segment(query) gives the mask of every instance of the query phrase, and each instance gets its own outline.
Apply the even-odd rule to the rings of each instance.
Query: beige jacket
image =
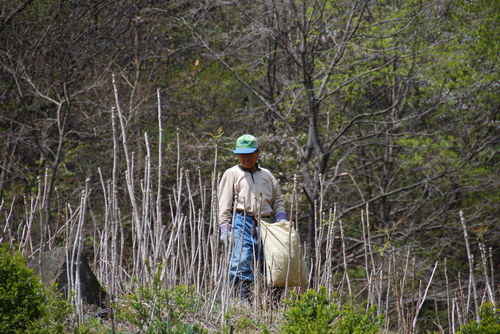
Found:
[[[248,215],[255,216],[259,215],[264,216],[274,215],[279,212],[285,212],[285,207],[278,184],[275,178],[269,170],[260,167],[254,172],[245,171],[237,165],[226,170],[220,182],[218,191],[219,205],[219,224],[230,223],[232,219],[233,209],[233,201],[236,201],[236,210],[244,210]]]

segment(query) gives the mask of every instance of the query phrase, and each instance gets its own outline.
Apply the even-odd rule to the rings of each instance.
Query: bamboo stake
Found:
[[[491,269],[491,279],[492,295],[495,296],[495,283],[494,279],[495,279],[494,271],[493,254],[492,247],[489,248],[489,249],[490,271]]]
[[[448,279],[447,266],[447,258],[445,258],[444,263],[445,283],[446,287],[447,307],[448,323],[449,329],[449,333],[451,334],[453,333],[451,329],[452,328],[452,324],[454,321],[454,319],[452,319],[453,315],[453,311],[451,310],[450,303],[451,302],[450,297],[449,283]]]
[[[132,226],[135,226],[135,231],[141,231],[141,226],[135,193],[134,176],[133,172],[134,166],[133,164],[134,156],[132,152],[132,159],[129,153],[125,119],[121,109],[120,104],[117,84],[115,79],[115,75],[113,73],[112,78],[112,83],[114,92],[116,109],[118,116],[120,124],[122,138],[122,142],[126,163],[127,169],[125,174],[126,178],[126,183],[129,197],[132,208]],[[136,257],[135,262],[134,274],[137,274],[139,267],[138,259]],[[137,240],[137,245],[140,249],[141,244],[141,240]],[[112,108],[112,115],[114,112],[115,108]],[[135,246],[133,249],[135,250]]]
[[[432,282],[432,280],[438,264],[438,262],[436,261],[427,285],[424,292],[422,297],[417,302],[417,306],[413,320],[412,325],[412,333],[415,333],[418,316],[421,309],[426,299],[428,291]]]
[[[367,280],[367,300],[368,302],[366,308],[367,310],[372,306],[374,305],[374,301],[372,297],[371,277],[368,262],[368,245],[366,233],[366,229],[364,220],[364,210],[361,210],[361,221],[362,229],[363,247],[364,255],[365,273]]]
[[[346,249],[345,243],[344,232],[341,219],[340,221],[339,219],[339,224],[341,236],[342,248],[343,263],[344,269],[344,278],[346,279],[347,283],[349,296],[353,295],[352,294],[352,290],[349,276],[347,264]]]
[[[396,266],[396,261],[394,257],[394,249],[392,252],[392,257],[389,257],[389,262],[387,275],[388,279],[387,280],[387,284],[385,300],[385,312],[384,323],[384,327],[387,331],[389,325],[388,318],[389,310],[390,290],[392,273],[392,269],[393,265]],[[378,311],[378,315],[380,316],[380,314]]]
[[[459,304],[457,300],[457,308],[458,324],[460,328],[464,322],[466,318],[466,314],[462,314],[459,309],[463,309],[466,312],[468,305],[466,308],[465,299],[463,294],[463,290],[461,280],[461,274],[459,271],[458,276],[458,281],[459,287],[458,291],[459,295],[459,299],[460,303]],[[459,307],[462,306],[462,308]]]
[[[469,286],[472,286],[473,294],[473,298],[475,310],[475,318],[477,322],[480,322],[479,308],[478,301],[476,286],[474,270],[474,257],[471,251],[469,241],[467,228],[463,214],[463,211],[460,211],[460,219],[463,229],[466,248],[469,264]],[[468,301],[467,306],[468,308],[469,303]],[[469,296],[468,299],[469,301]]]
[[[488,300],[493,306],[495,303],[492,287],[490,283],[489,275],[488,270],[488,265],[486,255],[485,245],[484,244],[480,242],[479,245],[484,274],[487,296],[488,296]]]
[[[162,185],[162,179],[163,157],[163,133],[162,116],[161,99],[160,90],[158,87],[157,92],[158,116],[158,164],[157,187],[156,209],[157,215],[157,223],[159,227],[163,226],[161,205],[162,199],[162,193],[161,189]],[[158,254],[155,255],[158,256]]]
[[[325,268],[327,275],[326,286],[328,290],[328,294],[331,299],[333,290],[332,273],[333,252],[334,236],[334,225],[336,217],[336,206],[334,205],[333,213],[330,209],[329,217],[327,237],[326,257],[325,262]]]

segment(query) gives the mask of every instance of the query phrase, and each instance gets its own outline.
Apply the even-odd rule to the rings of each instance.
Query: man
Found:
[[[236,149],[232,152],[237,155],[238,165],[226,170],[220,182],[218,195],[219,199],[219,211],[220,239],[226,246],[230,245],[230,241],[234,232],[233,254],[231,262],[230,277],[245,304],[249,302],[249,286],[254,280],[254,260],[258,260],[262,264],[262,250],[258,237],[258,222],[260,218],[274,218],[275,221],[288,220],[278,183],[270,171],[259,166],[257,162],[260,152],[257,139],[248,133],[236,139]]]

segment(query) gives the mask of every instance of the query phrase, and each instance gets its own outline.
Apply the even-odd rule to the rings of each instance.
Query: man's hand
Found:
[[[232,225],[227,223],[226,223],[219,225],[219,229],[220,235],[219,233],[220,242],[224,244],[227,247],[230,243],[231,233],[232,229]]]
[[[277,212],[275,216],[275,220],[277,223],[283,221],[288,221],[288,217],[286,213],[287,212]]]

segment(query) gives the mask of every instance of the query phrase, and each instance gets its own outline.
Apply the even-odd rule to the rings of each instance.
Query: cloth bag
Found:
[[[267,282],[268,286],[279,287],[308,286],[308,272],[306,264],[301,255],[301,251],[299,236],[296,230],[289,221],[281,221],[273,224],[260,220],[260,235],[264,250],[265,269]]]

